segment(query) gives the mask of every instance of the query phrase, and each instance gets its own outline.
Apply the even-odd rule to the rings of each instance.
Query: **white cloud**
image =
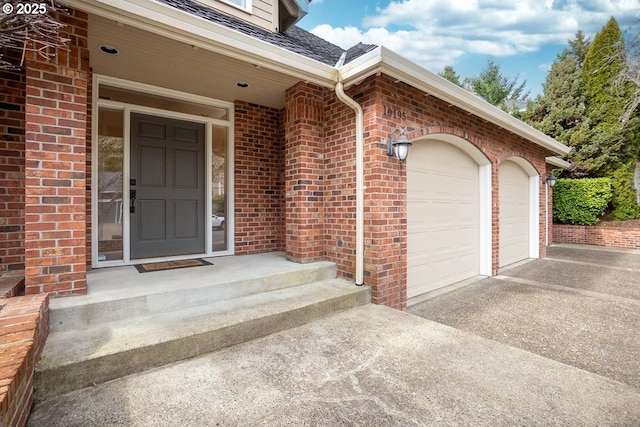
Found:
[[[329,25],[322,25],[312,29],[313,33],[345,49],[359,42],[383,45],[428,68],[441,70],[445,65],[451,65],[465,53],[503,57],[535,52],[544,44],[566,44],[567,40],[573,39],[578,30],[584,31],[587,36],[592,36],[601,29],[611,16],[615,16],[623,30],[640,18],[640,0],[457,0],[393,0],[384,8],[376,8],[375,13],[364,18],[361,27],[334,28]]]

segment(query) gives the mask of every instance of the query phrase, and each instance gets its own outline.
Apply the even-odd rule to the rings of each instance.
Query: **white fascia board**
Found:
[[[568,169],[571,165],[571,163],[560,158],[555,156],[550,156],[545,158],[546,163],[550,164],[559,168],[566,169]]]
[[[406,83],[448,103],[464,110],[549,150],[557,154],[565,155],[569,152],[570,148],[519,120],[468,91],[427,70],[392,51],[382,46],[340,68],[340,77],[346,86],[359,83],[367,77],[377,73],[383,73]]]
[[[382,47],[380,45],[371,51],[363,55],[344,65],[339,68],[339,78],[343,83],[345,88],[359,84],[361,81],[370,76],[381,72],[380,70],[382,58]]]
[[[60,3],[79,10],[119,22],[206,50],[221,54],[279,72],[322,87],[333,88],[337,79],[336,68],[246,35],[227,27],[206,20],[155,1],[143,0],[62,0]]]

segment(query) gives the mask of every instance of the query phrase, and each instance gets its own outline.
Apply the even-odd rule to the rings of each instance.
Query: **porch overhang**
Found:
[[[232,29],[176,9],[159,2],[144,0],[60,0],[64,5],[127,25],[201,49],[213,52],[287,75],[326,88],[333,88],[336,81],[336,69],[330,66],[255,38],[246,35]]]

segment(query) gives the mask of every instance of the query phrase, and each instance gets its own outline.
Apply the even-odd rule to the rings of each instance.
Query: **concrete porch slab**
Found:
[[[327,267],[335,269],[335,264],[328,262],[320,262],[301,264],[287,260],[283,252],[271,252],[259,254],[205,258],[204,259],[213,265],[143,273],[139,273],[134,266],[110,267],[91,270],[87,275],[87,281],[88,291],[87,295],[52,299],[52,307],[61,308],[81,305],[89,303],[102,302],[173,291],[177,289],[184,290],[233,282],[244,282],[259,278],[272,277],[285,273],[311,271],[319,267]]]
[[[336,277],[336,265],[329,262],[319,262],[303,264],[288,261],[282,252],[259,254],[205,259],[213,265],[144,273],[139,273],[133,266],[106,268],[92,271],[87,275],[88,295],[51,299],[51,332],[79,329],[92,325],[171,310],[175,310],[217,302],[254,294]]]

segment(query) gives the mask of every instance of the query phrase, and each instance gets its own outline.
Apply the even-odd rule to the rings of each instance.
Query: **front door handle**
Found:
[[[135,204],[136,194],[136,190],[130,190],[130,213],[135,213]]]

